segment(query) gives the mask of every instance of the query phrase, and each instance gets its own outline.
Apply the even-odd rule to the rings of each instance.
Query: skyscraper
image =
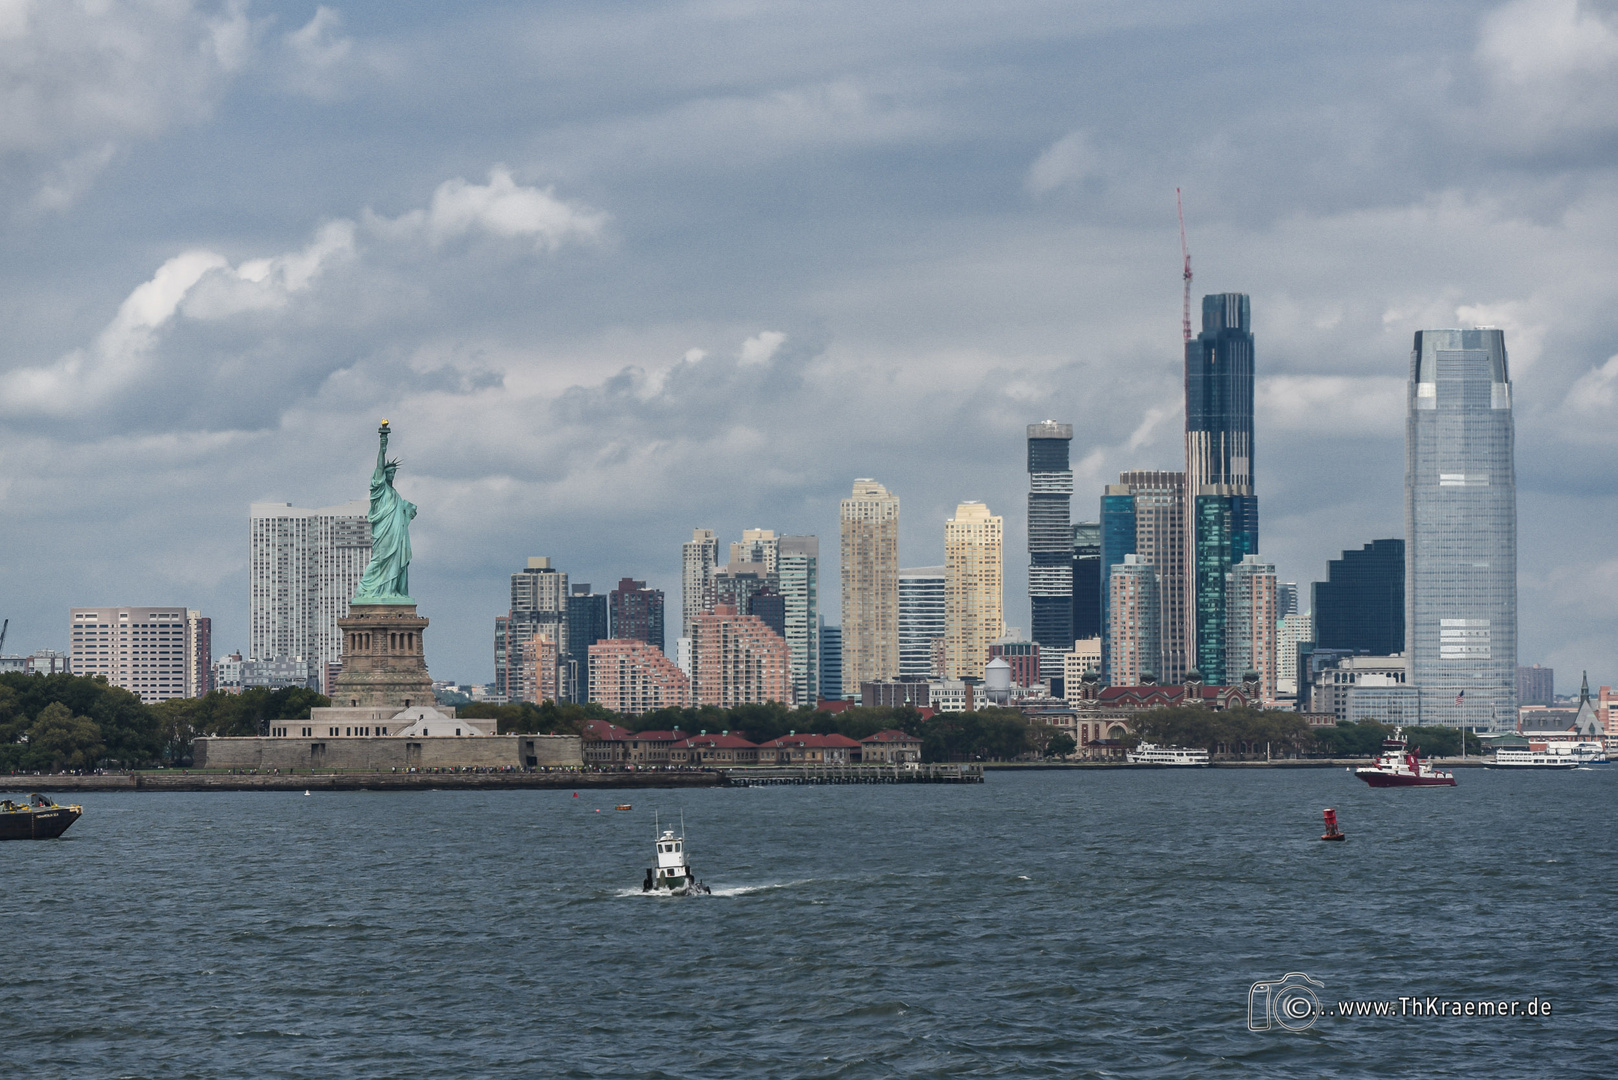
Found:
[[[198,610],[186,610],[186,647],[185,696],[189,698],[201,697],[212,691],[211,618],[203,616]]]
[[[1226,675],[1232,683],[1244,679],[1249,671],[1257,673],[1264,702],[1273,702],[1277,695],[1278,676],[1278,623],[1277,584],[1275,567],[1255,555],[1247,555],[1232,568],[1227,592],[1229,657]]]
[[[286,503],[253,503],[250,507],[250,605],[249,660],[297,659],[316,664],[319,672],[342,658],[342,636],[336,621],[348,614],[349,604],[369,561],[371,544],[368,501],[361,500],[317,509],[298,508]]]
[[[1328,561],[1328,581],[1312,583],[1311,594],[1315,647],[1323,649],[1341,649],[1385,657],[1403,651],[1405,640],[1405,545],[1402,539],[1373,540],[1360,550],[1344,550],[1340,559]]]
[[[1157,569],[1156,595],[1161,608],[1157,620],[1159,659],[1151,670],[1163,683],[1180,683],[1191,666],[1189,651],[1184,631],[1188,589],[1183,567],[1187,533],[1184,515],[1184,473],[1152,470],[1133,470],[1122,473],[1118,484],[1107,486],[1102,501],[1101,547],[1100,569],[1107,576],[1126,554],[1136,554]],[[1104,600],[1103,626],[1107,618],[1105,604],[1110,603],[1110,587]],[[1107,637],[1103,638],[1104,650],[1110,647]]]
[[[898,673],[898,535],[900,500],[874,479],[855,479],[851,496],[841,501],[841,572],[843,685],[857,690],[861,683],[890,678]]]
[[[1278,617],[1282,618],[1298,612],[1298,587],[1296,582],[1277,582],[1277,601]]]
[[[1101,560],[1101,527],[1099,521],[1078,523],[1073,526],[1073,615],[1075,640],[1099,639],[1101,631],[1102,591]]]
[[[1027,468],[1030,475],[1027,526],[1029,556],[1028,585],[1031,614],[1032,640],[1041,645],[1042,679],[1061,675],[1063,654],[1073,648],[1073,561],[1070,507],[1073,484],[1069,463],[1069,449],[1073,434],[1073,426],[1049,420],[1027,426]]]
[[[147,704],[196,695],[187,687],[193,679],[189,663],[200,652],[201,642],[196,638],[208,621],[180,606],[158,608],[126,607],[79,607],[70,609],[70,673],[85,677],[103,676],[109,684],[132,692]]]
[[[712,614],[698,614],[693,620],[693,676],[691,682],[692,704],[729,707],[773,701],[791,706],[793,693],[787,644],[756,616],[738,614],[732,605],[720,602]]]
[[[1003,518],[991,514],[983,502],[970,501],[959,504],[954,518],[946,521],[945,540],[946,562],[946,678],[982,678],[989,655],[989,646],[1004,634],[1003,603]]]
[[[544,662],[545,657],[554,657],[558,665],[568,650],[567,625],[568,575],[554,568],[549,557],[530,557],[525,568],[510,576],[510,606],[507,616],[497,617],[495,640],[495,692],[517,701],[525,698],[514,692],[515,680],[528,678],[523,662]],[[536,634],[555,644],[555,649],[523,652],[525,641]],[[548,686],[557,681],[557,676],[541,671],[537,677]],[[532,700],[532,688],[528,687],[528,699]],[[566,688],[552,692],[564,695]],[[525,654],[527,661],[519,660]]]
[[[707,529],[694,529],[692,540],[682,545],[682,607],[681,638],[691,637],[691,619],[695,615],[712,609],[714,601],[712,593],[712,577],[718,565],[718,544],[714,531]]]
[[[609,596],[610,635],[614,639],[627,639],[643,641],[660,649],[664,647],[664,595],[661,590],[648,588],[645,582],[624,577]]]
[[[1158,595],[1159,573],[1149,561],[1131,552],[1111,568],[1108,581],[1110,641],[1108,645],[1109,681],[1112,685],[1140,685],[1147,676],[1155,678],[1161,665],[1160,628],[1161,601]]]
[[[1501,731],[1515,725],[1517,646],[1516,531],[1512,390],[1503,332],[1493,329],[1419,331],[1414,337],[1408,394],[1405,494],[1405,630],[1410,679],[1418,691],[1421,722]]]
[[[762,564],[765,573],[776,573],[780,541],[772,530],[764,529],[750,529],[743,532],[742,542],[732,542],[729,549],[729,561],[732,565],[745,562]]]
[[[572,583],[567,605],[567,626],[569,678],[573,692],[573,701],[581,703],[591,701],[589,649],[593,643],[609,638],[608,596],[593,593],[589,583]]]
[[[843,700],[841,626],[826,626],[822,620],[819,628],[820,644],[820,678],[819,697],[829,701]]]
[[[1187,541],[1182,551],[1188,599],[1183,617],[1186,651],[1209,683],[1224,682],[1226,663],[1226,584],[1231,568],[1249,554],[1258,553],[1258,508],[1254,478],[1254,349],[1249,298],[1245,294],[1229,293],[1203,296],[1202,332],[1185,346],[1186,477],[1185,488]]]
[[[943,566],[903,569],[899,570],[899,644],[900,658],[899,675],[925,677],[931,676],[933,640],[945,638],[945,606],[946,574]]]
[[[776,572],[784,605],[784,635],[789,651],[792,677],[797,703],[812,705],[818,697],[821,680],[820,661],[818,586],[818,537],[804,536],[782,536],[776,543]]]

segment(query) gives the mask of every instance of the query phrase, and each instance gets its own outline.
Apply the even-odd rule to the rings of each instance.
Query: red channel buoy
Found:
[[[1320,839],[1324,841],[1346,841],[1346,835],[1339,829],[1334,809],[1328,808],[1324,810],[1325,833]]]

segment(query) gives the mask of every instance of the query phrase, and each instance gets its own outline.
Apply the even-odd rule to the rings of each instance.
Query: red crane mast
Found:
[[[1192,336],[1190,309],[1191,286],[1193,278],[1190,253],[1187,246],[1181,195],[1181,189],[1176,187],[1176,201],[1183,260],[1183,283],[1182,326],[1183,340],[1188,343]]]

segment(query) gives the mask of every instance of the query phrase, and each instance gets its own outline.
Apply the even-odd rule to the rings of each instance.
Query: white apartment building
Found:
[[[316,662],[320,671],[341,659],[342,637],[336,621],[346,615],[371,554],[369,502],[358,500],[339,505],[314,509],[297,508],[285,503],[252,503],[250,509],[250,621],[248,658],[257,660],[296,659]]]
[[[147,705],[188,696],[188,670],[199,643],[193,639],[193,623],[184,605],[165,607],[75,607],[70,610],[70,669],[73,675],[105,678],[109,684],[135,693]]]

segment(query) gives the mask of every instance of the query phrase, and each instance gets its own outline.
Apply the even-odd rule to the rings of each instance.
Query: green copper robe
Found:
[[[411,549],[408,531],[410,521],[416,516],[417,507],[398,494],[393,485],[398,462],[387,462],[386,455],[389,432],[385,425],[380,431],[380,446],[376,467],[371,478],[369,520],[371,525],[372,543],[371,558],[351,603],[415,603],[408,595],[408,569],[411,558]]]

